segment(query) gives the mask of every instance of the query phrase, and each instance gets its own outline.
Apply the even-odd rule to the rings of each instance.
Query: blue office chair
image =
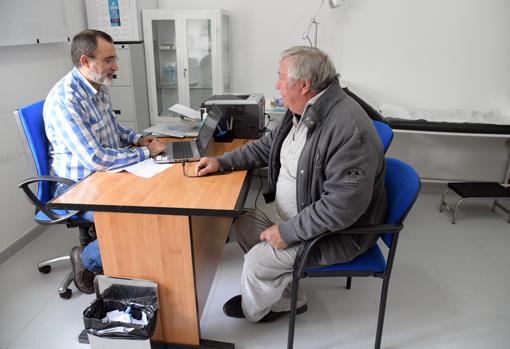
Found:
[[[36,222],[43,225],[62,224],[66,224],[68,228],[78,227],[80,234],[80,243],[84,245],[88,244],[92,239],[88,232],[93,225],[92,221],[83,218],[79,211],[55,210],[49,209],[45,206],[46,202],[52,199],[51,187],[51,183],[61,182],[72,186],[75,182],[69,179],[49,175],[49,154],[48,156],[49,143],[45,131],[43,116],[44,99],[33,104],[23,107],[16,111],[15,114],[20,132],[24,135],[24,145],[27,153],[31,153],[37,174],[37,177],[28,178],[20,183],[18,187],[22,189],[31,203],[35,206],[35,214],[34,218]],[[63,261],[70,261],[70,256],[66,255],[42,261],[37,265],[40,272],[46,274],[50,272],[52,264]],[[73,280],[73,272],[71,270],[61,284],[58,290],[60,297],[68,300],[72,295],[72,291],[68,288]],[[37,194],[29,187],[33,183],[37,183]]]
[[[388,209],[385,224],[369,226],[362,226],[352,227],[339,233],[361,234],[366,233],[381,233],[381,238],[389,249],[387,260],[383,255],[378,244],[362,255],[349,262],[314,268],[307,268],[308,259],[315,246],[324,238],[336,233],[327,232],[303,244],[296,258],[294,265],[292,290],[291,311],[289,320],[288,343],[287,349],[293,349],[297,301],[297,292],[300,279],[306,277],[347,277],[347,289],[351,289],[351,277],[375,277],[383,279],[375,344],[376,349],[380,348],[385,311],[388,287],[396,251],[399,233],[403,228],[403,222],[414,203],[420,191],[420,180],[418,175],[412,167],[398,159],[386,158],[386,166],[385,185],[388,203]]]
[[[372,121],[373,123],[379,136],[383,145],[384,151],[386,153],[392,141],[393,137],[393,131],[391,127],[387,124],[381,121],[373,120]]]

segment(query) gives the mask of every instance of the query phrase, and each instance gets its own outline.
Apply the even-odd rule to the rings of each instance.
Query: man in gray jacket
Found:
[[[270,322],[289,312],[293,264],[301,243],[327,231],[341,231],[321,243],[312,258],[311,265],[324,265],[349,261],[366,251],[375,244],[378,236],[374,234],[361,235],[341,234],[342,230],[354,225],[378,224],[384,221],[386,210],[386,196],[384,188],[385,163],[382,145],[370,119],[360,106],[341,89],[335,68],[329,57],[319,49],[308,47],[293,47],[283,52],[280,62],[276,87],[280,92],[288,110],[281,123],[267,135],[253,143],[217,158],[203,157],[197,164],[197,175],[201,176],[209,173],[268,167],[269,192],[265,195],[267,204],[243,215],[236,222],[237,240],[245,254],[241,283],[241,294],[226,302],[223,309],[226,315],[246,319],[252,322]],[[297,313],[301,313],[307,310],[305,293],[300,288]]]

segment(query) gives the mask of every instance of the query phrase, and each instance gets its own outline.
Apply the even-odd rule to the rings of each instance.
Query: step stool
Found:
[[[510,188],[495,182],[452,182],[447,184],[447,188],[442,195],[439,210],[441,213],[445,207],[450,212],[452,212],[451,224],[455,224],[457,210],[462,202],[466,199],[494,199],[492,210],[494,213],[496,206],[507,214],[507,222],[510,223],[510,210],[499,203],[497,199],[510,199]],[[446,194],[451,190],[461,197],[454,206],[450,206],[445,200]]]

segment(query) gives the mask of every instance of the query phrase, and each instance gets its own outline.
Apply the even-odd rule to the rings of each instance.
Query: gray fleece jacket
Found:
[[[325,239],[320,243],[312,258],[311,264],[324,265],[348,261],[363,253],[375,244],[378,236],[374,234],[358,235],[340,233],[345,229],[353,225],[365,225],[383,223],[387,205],[384,184],[385,165],[383,147],[370,119],[360,106],[340,88],[339,81],[335,80],[305,114],[303,121],[308,128],[307,141],[299,159],[296,190],[298,214],[278,226],[282,239],[289,245],[308,240],[327,231],[336,231],[340,232]],[[292,113],[288,111],[279,125],[264,137],[232,152],[226,153],[219,159],[221,172],[242,169],[251,169],[268,166],[268,176],[269,190],[265,196],[268,201],[273,200],[280,168],[280,152],[283,141],[292,127]]]

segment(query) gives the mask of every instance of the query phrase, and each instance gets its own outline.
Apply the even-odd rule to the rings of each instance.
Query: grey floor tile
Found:
[[[53,268],[49,274],[43,274],[39,273],[36,266],[37,262],[46,258],[66,254],[71,248],[77,239],[77,233],[60,226],[45,231],[10,259],[0,266],[0,292],[2,299],[0,303],[0,313],[10,315],[0,317],[0,346],[7,346],[43,309],[57,293],[58,286],[70,269],[70,265],[64,263]]]
[[[447,215],[437,210],[442,187],[425,185],[415,207],[406,221],[405,229],[400,238],[396,261],[390,285],[383,338],[383,348],[481,349],[508,348],[510,341],[510,297],[507,291],[510,287],[510,255],[507,251],[510,244],[510,226],[502,216],[493,214],[487,204],[467,204],[459,214],[457,224],[452,225]],[[77,343],[76,336],[82,327],[81,312],[94,297],[76,292],[70,300],[61,300],[55,290],[68,268],[57,268],[49,275],[39,275],[34,265],[40,259],[68,250],[76,243],[77,233],[70,234],[63,226],[49,230],[0,267],[0,312],[4,315],[0,321],[0,348],[19,349],[85,349],[89,346]],[[309,310],[297,318],[295,349],[314,349],[373,348],[381,283],[379,279],[367,278],[353,279],[352,290],[345,290],[345,279],[311,279],[302,281],[309,300]],[[239,281],[243,263],[243,253],[233,241],[227,245],[200,323],[203,338],[236,343],[236,349],[281,348],[286,347],[288,318],[283,318],[271,324],[252,324],[243,320],[227,318],[222,311],[223,302],[240,292]],[[249,197],[252,203],[258,191],[252,190]]]
[[[21,332],[17,337],[10,345],[16,347],[36,349],[43,349],[50,348],[54,349],[81,348],[88,346],[78,344],[77,338],[83,328],[82,312],[95,297],[95,295],[87,295],[76,291],[70,300],[63,300],[56,294],[51,300],[41,311]]]

